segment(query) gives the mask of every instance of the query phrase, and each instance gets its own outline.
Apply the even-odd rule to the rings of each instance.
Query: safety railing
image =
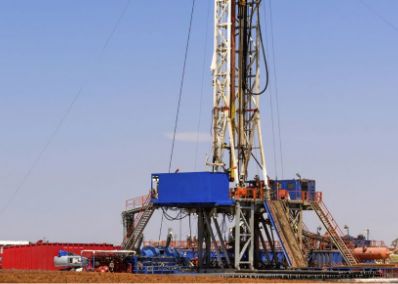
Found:
[[[369,247],[386,247],[386,245],[384,241],[370,240],[369,241]]]
[[[321,200],[317,202],[322,212],[323,211],[325,215],[325,216],[334,230],[338,235],[340,237],[344,236],[344,235],[338,224],[325,204]]]
[[[171,241],[169,245],[170,247],[182,249],[188,249],[192,248],[196,249],[197,247],[197,241],[175,240],[177,241]],[[143,241],[143,246],[164,247],[166,246],[167,242],[164,240],[159,241],[151,240],[145,240],[147,241]],[[274,242],[274,246],[277,250],[281,250],[282,246],[280,242],[276,240]],[[221,244],[217,239],[217,248],[214,247],[214,243],[211,244],[211,249],[215,249],[220,248]],[[267,241],[265,241],[266,249],[271,249],[271,244]],[[227,246],[226,242],[224,246]],[[262,248],[262,244],[260,244],[261,246]]]
[[[235,189],[231,189],[230,191],[230,195],[233,199],[238,200],[264,200],[264,189],[260,188],[250,187],[238,187]]]
[[[197,240],[190,241],[186,240],[174,240],[169,243],[169,247],[181,249],[196,249],[198,246]],[[143,246],[164,247],[166,246],[167,242],[168,241],[162,240],[158,241],[152,240],[146,240],[148,241],[143,241]],[[211,247],[212,251],[221,247],[221,243],[218,239],[216,243],[217,247],[214,246],[214,242],[212,242]],[[227,242],[223,244],[227,247]]]
[[[310,192],[301,190],[297,190],[293,191],[284,189],[277,189],[277,190],[273,192],[271,199],[276,200],[283,200],[302,201],[306,201],[310,202],[318,200],[316,199],[322,200],[322,193],[320,192]]]
[[[145,195],[141,196],[127,200],[126,201],[126,211],[139,208],[144,208],[150,205],[151,197],[150,193]],[[142,210],[133,215],[134,217],[132,224],[133,225],[128,228],[126,228],[125,234],[123,240],[124,243],[133,232],[134,228],[135,229],[143,215],[145,210]]]
[[[315,192],[314,201],[317,202],[322,202],[323,198],[323,196],[322,192]]]
[[[195,247],[197,246],[196,242],[183,240],[174,240],[176,241],[171,241],[169,244],[170,247],[177,248],[188,248]],[[165,247],[167,243],[168,242],[164,240],[156,241],[152,240],[148,240],[143,242],[143,245],[146,246],[161,247]]]
[[[150,200],[150,194],[146,194],[144,195],[126,200],[125,205],[125,211],[143,207],[148,204],[148,200]]]

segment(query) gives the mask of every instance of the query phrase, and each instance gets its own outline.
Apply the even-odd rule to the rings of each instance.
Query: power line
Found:
[[[176,135],[178,124],[179,115],[183,90],[185,75],[187,58],[189,49],[189,45],[190,41],[192,25],[195,6],[195,4],[196,0],[193,0],[191,9],[189,26],[188,31],[187,39],[185,48],[185,52],[183,65],[182,70],[180,85],[178,99],[176,115],[174,125],[173,135],[170,154],[168,171],[171,172],[171,169],[173,157],[174,152]]]
[[[383,22],[395,31],[398,32],[398,27],[382,15],[364,1],[363,0],[359,0],[359,2]]]
[[[130,5],[131,1],[132,0],[127,0],[125,5],[122,10],[110,33],[107,38],[100,53],[100,57],[101,56],[106,48],[107,48],[120,24],[120,23],[124,17]]]
[[[16,197],[18,193],[22,190],[24,186],[30,177],[35,168],[36,168],[43,157],[45,153],[59,132],[72,110],[78,100],[81,96],[84,89],[88,83],[88,79],[82,83],[77,92],[72,99],[71,103],[67,107],[65,111],[56,125],[55,129],[51,133],[43,147],[33,161],[27,172],[24,175],[9,199],[5,205],[0,211],[0,215],[4,214],[12,203]],[[98,58],[101,58],[105,50],[108,46],[112,39],[120,23],[127,11],[130,4],[131,0],[127,0],[109,35],[107,37],[100,51]]]

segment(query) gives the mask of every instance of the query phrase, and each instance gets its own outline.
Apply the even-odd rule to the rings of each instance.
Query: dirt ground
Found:
[[[300,281],[292,281],[268,279],[235,279],[212,276],[192,275],[142,275],[123,273],[105,273],[83,272],[61,272],[39,271],[32,271],[0,270],[0,283],[84,283],[166,283],[249,283],[316,283],[318,282]]]

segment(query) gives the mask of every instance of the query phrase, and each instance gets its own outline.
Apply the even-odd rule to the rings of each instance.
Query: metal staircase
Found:
[[[342,255],[346,263],[351,266],[357,264],[357,261],[350,250],[345,243],[342,238],[343,234],[337,223],[332,216],[330,212],[325,205],[321,200],[312,203],[312,207],[322,222],[330,236],[333,242]]]
[[[305,267],[307,266],[307,261],[304,253],[301,248],[300,244],[294,233],[289,221],[288,214],[286,210],[285,206],[281,200],[269,200],[264,202],[264,205],[269,217],[271,223],[275,230],[280,241],[289,266],[294,268]]]
[[[127,233],[122,245],[123,249],[133,250],[137,249],[136,247],[141,236],[155,209],[152,204],[149,195],[140,209],[139,210],[134,219],[131,225],[131,229]]]

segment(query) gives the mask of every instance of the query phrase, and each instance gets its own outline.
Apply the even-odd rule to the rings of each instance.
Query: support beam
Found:
[[[227,264],[230,269],[231,265],[231,261],[229,257],[229,255],[225,246],[225,244],[224,239],[223,239],[221,230],[219,225],[218,222],[217,218],[214,215],[213,217],[213,221],[215,225],[217,234],[220,241],[221,247],[222,250],[225,256]]]
[[[235,269],[239,270],[243,268],[254,270],[254,214],[255,206],[254,202],[244,202],[236,200],[235,217],[235,264],[234,262]]]
[[[216,239],[213,232],[211,225],[210,216],[208,215],[204,217],[205,223],[207,227],[207,230],[210,232],[211,238],[213,241],[214,248],[216,251],[216,256],[219,267],[224,268],[224,266],[221,258],[220,255]]]

